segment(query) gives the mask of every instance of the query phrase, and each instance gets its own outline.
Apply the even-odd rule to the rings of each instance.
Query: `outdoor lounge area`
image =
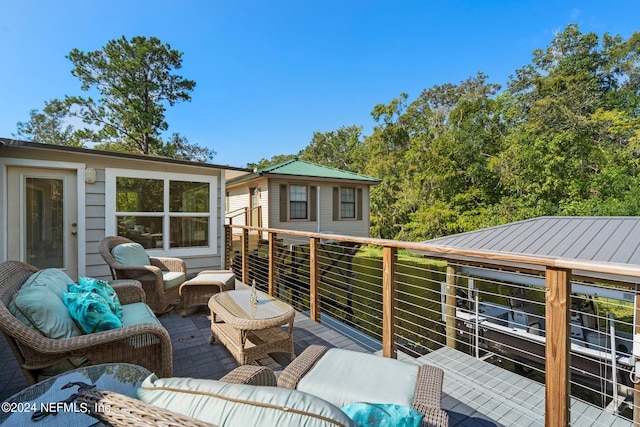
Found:
[[[277,306],[295,308],[292,324],[287,310],[275,312],[285,320],[276,324],[284,331],[291,327],[294,361],[287,347],[279,347],[267,356],[245,359],[223,340],[212,340],[212,318],[209,310],[225,304],[222,298],[210,299],[208,307],[197,305],[184,312],[181,301],[175,301],[173,310],[156,316],[172,345],[170,377],[226,381],[239,375],[239,362],[273,376],[266,378],[268,385],[306,390],[291,372],[319,372],[311,382],[339,389],[358,389],[344,386],[363,365],[364,358],[373,357],[381,361],[379,367],[396,358],[413,366],[433,366],[426,376],[426,402],[438,410],[443,409],[446,426],[521,426],[564,425],[549,420],[559,395],[547,378],[546,369],[558,372],[552,361],[542,353],[542,367],[511,353],[500,354],[488,344],[506,344],[486,334],[491,321],[506,321],[506,316],[468,311],[470,298],[455,291],[472,290],[486,298],[495,298],[497,288],[474,288],[470,273],[481,274],[461,264],[446,265],[399,257],[393,245],[437,252],[439,247],[382,240],[381,258],[369,252],[356,256],[352,246],[342,246],[340,239],[353,239],[342,236],[288,232],[287,238],[296,243],[296,250],[279,245],[275,237],[285,237],[284,231],[266,230],[266,237],[251,254],[246,243],[237,252],[228,238],[228,261],[235,275],[235,295],[250,295],[251,283],[257,281],[259,299],[277,297]],[[588,386],[573,368],[566,372],[572,393],[567,401],[571,425],[630,426],[629,411],[634,409],[633,386],[616,382],[606,371],[605,356],[599,351],[602,376],[596,378],[603,388]],[[3,342],[0,351],[0,395],[4,401],[29,386],[7,344]],[[546,308],[537,288],[541,278],[531,272],[510,278],[519,294],[509,293],[526,305]],[[391,373],[386,367],[369,376],[374,381],[379,378],[389,386],[368,389],[384,392],[420,383],[415,373]],[[506,259],[545,264],[548,271],[571,266],[583,277],[588,272],[576,270],[585,265],[555,259],[502,255]],[[546,283],[560,288],[565,284],[581,292],[587,292],[586,283],[547,272]],[[589,269],[613,273],[637,274],[632,268],[593,265]],[[128,375],[137,378],[136,389],[154,368],[129,368]],[[498,285],[495,269],[488,268],[482,273],[485,285]],[[86,398],[102,403],[109,402],[115,395],[96,392]],[[322,347],[348,350],[348,357],[338,356],[323,353]],[[633,309],[633,304],[618,305],[618,323],[624,325],[623,309]],[[545,321],[554,322],[554,306],[547,301]],[[576,359],[584,356],[573,346],[564,350]],[[243,240],[248,241],[249,227],[241,227]],[[481,337],[471,335],[475,323],[475,329],[485,331]],[[480,311],[496,305],[478,304]],[[154,413],[152,407],[144,405],[144,413]],[[572,318],[577,312],[579,304],[571,307]],[[596,292],[613,291],[602,285]],[[631,294],[624,292],[624,300],[632,300]],[[617,368],[628,377],[623,364]],[[313,390],[312,395],[323,396],[321,391]],[[465,254],[485,255],[477,250]],[[557,332],[547,328],[547,336]],[[132,395],[131,390],[117,393]],[[517,286],[519,279],[527,286]],[[499,292],[512,292],[509,287]],[[301,276],[293,277],[293,269]]]

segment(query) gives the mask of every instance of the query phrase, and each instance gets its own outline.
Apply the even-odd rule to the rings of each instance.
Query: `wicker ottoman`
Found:
[[[200,306],[207,307],[210,297],[216,293],[235,289],[235,275],[232,270],[206,270],[199,273],[196,277],[181,284],[179,290],[182,306],[182,317],[187,316],[189,308]]]
[[[325,347],[320,345],[310,345],[282,371],[277,381],[278,387],[296,389],[321,398],[339,407],[355,402],[382,402],[410,406],[424,414],[422,426],[448,427],[448,413],[441,408],[442,386],[444,375],[443,370],[435,366],[413,364],[366,353]]]

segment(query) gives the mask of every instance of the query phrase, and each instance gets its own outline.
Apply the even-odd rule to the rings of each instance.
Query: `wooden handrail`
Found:
[[[308,238],[310,251],[310,318],[320,322],[321,287],[319,253],[320,239],[368,245],[382,246],[383,251],[382,292],[382,354],[387,357],[397,357],[396,338],[396,315],[397,293],[396,262],[398,249],[414,250],[433,258],[454,259],[458,261],[483,260],[488,265],[497,265],[497,261],[510,266],[514,264],[528,266],[546,274],[546,321],[545,416],[545,425],[551,427],[570,425],[570,332],[571,324],[570,311],[572,270],[580,270],[582,274],[601,273],[640,278],[640,266],[572,259],[550,256],[538,256],[433,245],[421,243],[330,234],[233,225],[228,227],[242,229],[242,281],[248,283],[248,233],[253,230],[269,234],[269,258],[275,257],[275,235],[288,235]],[[447,345],[455,347],[456,268],[448,265],[446,279],[446,319]],[[275,261],[269,260],[269,293],[275,293]],[[631,280],[620,284],[634,288],[636,280]],[[230,240],[231,233],[226,234]]]
[[[550,267],[569,270],[581,270],[589,272],[621,275],[640,278],[640,265],[632,265],[598,261],[572,259],[554,256],[529,255],[495,251],[478,250],[447,246],[441,246],[415,242],[406,242],[394,240],[356,237],[352,236],[288,230],[238,225],[232,225],[236,228],[288,235],[331,240],[342,242],[350,242],[365,245],[371,245],[424,252],[435,258],[441,257],[447,259],[447,255],[459,257],[472,257],[490,262],[495,261],[526,264],[545,268]],[[636,284],[629,284],[631,288]]]

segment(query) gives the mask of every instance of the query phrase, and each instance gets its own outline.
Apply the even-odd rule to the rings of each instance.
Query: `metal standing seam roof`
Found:
[[[260,169],[251,174],[228,181],[226,185],[232,185],[241,182],[247,181],[265,175],[283,175],[330,179],[363,181],[372,184],[380,183],[379,179],[355,173],[321,165],[297,159],[293,159],[274,165]]]
[[[640,265],[640,217],[561,217],[540,217],[502,225],[424,241],[425,244],[479,250],[506,252],[530,255],[551,256],[583,260]]]

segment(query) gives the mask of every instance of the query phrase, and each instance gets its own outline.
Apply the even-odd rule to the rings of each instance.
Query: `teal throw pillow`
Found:
[[[424,414],[412,408],[400,405],[392,404],[380,404],[357,402],[359,403],[352,403],[340,409],[360,427],[420,427]]]
[[[114,258],[118,263],[126,265],[151,265],[150,260],[143,246],[138,243],[124,243],[114,247],[112,250],[112,254]]]
[[[109,305],[110,310],[122,321],[122,306],[115,290],[105,281],[87,277],[79,277],[77,286],[76,284],[69,285],[68,292],[77,293],[92,292],[97,294],[104,298]]]
[[[71,316],[80,326],[85,333],[91,333],[105,331],[122,327],[120,319],[111,311],[106,300],[96,293],[91,292],[79,293],[70,293],[68,292],[63,294],[63,302],[67,307]]]
[[[75,282],[62,270],[55,268],[47,268],[38,271],[31,275],[25,282],[22,287],[23,288],[42,286],[48,288],[55,293],[57,297],[61,299],[63,293],[67,292],[67,286]]]

